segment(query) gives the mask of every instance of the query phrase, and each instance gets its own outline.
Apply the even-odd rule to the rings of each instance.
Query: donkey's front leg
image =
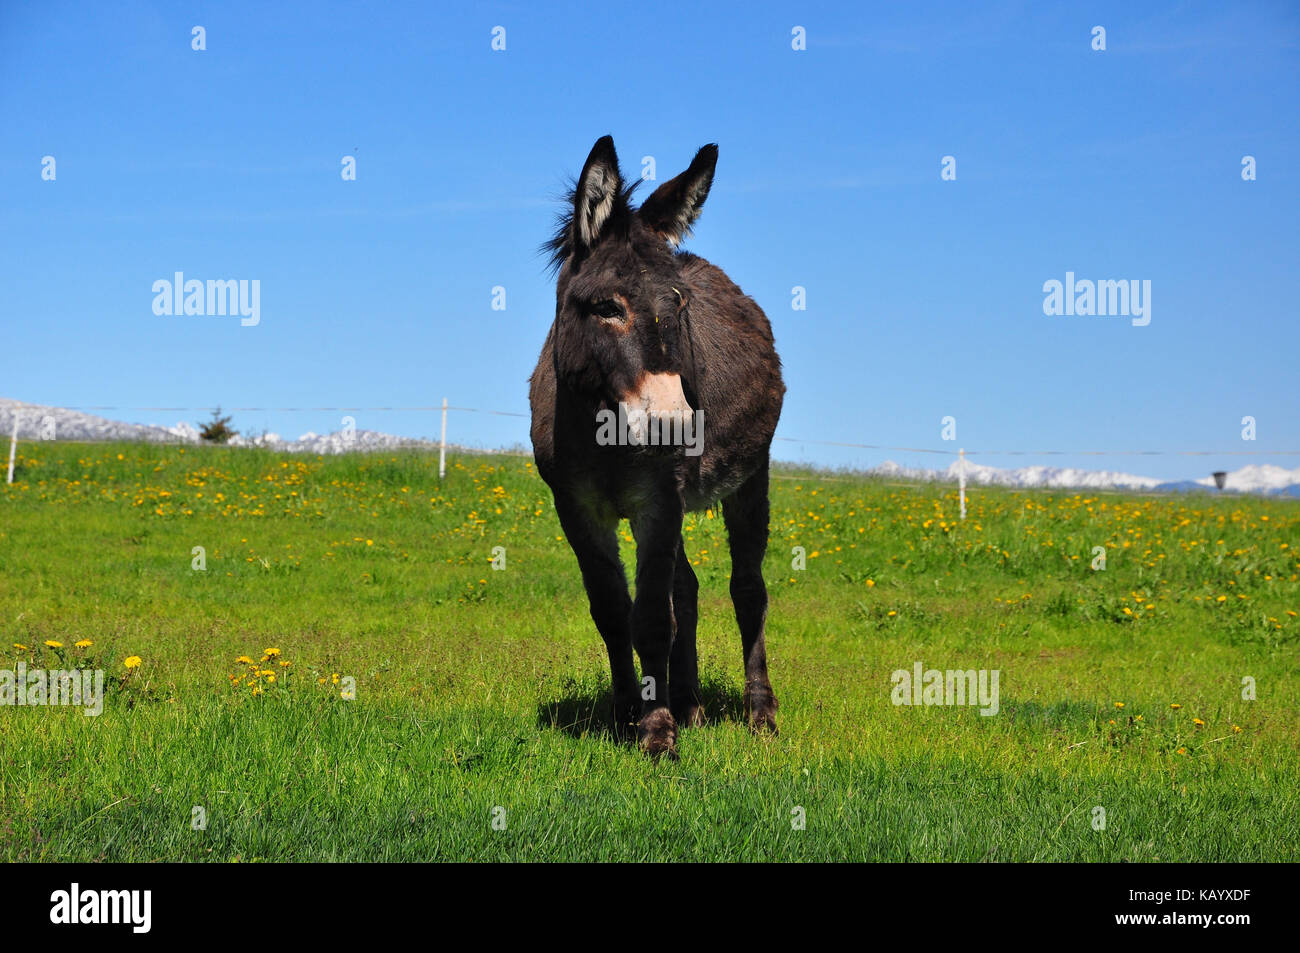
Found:
[[[641,662],[642,680],[642,712],[639,724],[639,737],[641,748],[654,757],[664,754],[676,759],[676,724],[669,706],[668,665],[676,627],[672,602],[673,582],[683,515],[680,498],[674,489],[659,496],[631,523],[637,546],[636,593],[632,613],[632,640]]]
[[[618,736],[625,736],[637,722],[640,708],[630,633],[631,604],[616,534],[617,517],[613,512],[599,513],[581,505],[567,494],[556,492],[555,497],[556,509],[567,538],[578,559],[589,600],[591,616],[606,645],[610,663],[614,701],[614,727]]]

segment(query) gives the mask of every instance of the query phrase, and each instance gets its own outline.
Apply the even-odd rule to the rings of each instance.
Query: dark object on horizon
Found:
[[[1212,474],[1217,488],[1221,490],[1224,488],[1227,474],[1226,471],[1216,471]]]
[[[712,184],[718,153],[715,144],[702,147],[685,172],[659,186],[638,209],[632,205],[610,136],[598,140],[582,168],[556,236],[545,246],[558,270],[555,319],[530,382],[531,434],[538,471],[554,493],[556,512],[580,566],[593,620],[606,645],[610,661],[617,731],[636,727],[641,748],[653,756],[676,757],[677,728],[701,724],[704,718],[696,652],[698,584],[681,536],[684,513],[713,507],[720,499],[732,560],[730,591],[741,636],[745,674],[744,707],[752,730],[776,732],[777,702],[767,672],[765,631],[768,597],[761,570],[769,533],[769,454],[785,391],[769,321],[759,306],[716,267],[695,255],[675,250],[694,225]],[[616,532],[620,517],[628,517],[636,543],[636,598],[630,599]],[[616,414],[621,432],[634,414],[639,420],[635,439],[611,441],[605,427]],[[679,424],[681,440],[642,439]],[[642,663],[638,681],[633,648]]]
[[[212,419],[200,427],[200,438],[206,442],[221,444],[226,444],[234,437],[238,435],[238,431],[232,429],[228,426],[231,420],[230,416],[221,417],[219,405],[213,412]]]

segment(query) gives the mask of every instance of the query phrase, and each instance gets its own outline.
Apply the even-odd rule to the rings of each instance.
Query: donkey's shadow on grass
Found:
[[[567,680],[561,689],[561,697],[537,705],[537,724],[539,728],[559,731],[575,738],[600,738],[629,743],[636,739],[636,725],[616,725],[614,718],[613,687],[607,682],[601,683],[591,679]],[[700,677],[700,691],[706,726],[730,722],[745,725],[742,692],[723,675],[711,675],[701,672]]]

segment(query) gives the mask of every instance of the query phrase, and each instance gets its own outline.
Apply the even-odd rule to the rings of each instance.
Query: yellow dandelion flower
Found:
[[[235,660],[236,664],[255,664],[251,658],[246,655],[241,655]]]
[[[1126,706],[1124,702],[1115,702],[1114,707],[1118,709],[1122,709]]]
[[[1176,753],[1182,755],[1182,754],[1186,754],[1186,750],[1185,747],[1182,747],[1178,748]]]
[[[1194,718],[1193,723],[1198,727],[1204,727],[1205,723],[1202,719],[1198,718]]]
[[[124,665],[127,669],[132,670],[139,667],[142,663],[142,658],[137,655],[127,657],[124,661]]]
[[[276,657],[281,654],[281,650],[278,648],[265,648],[264,653],[268,656],[272,657]]]
[[[80,648],[87,648],[93,645],[92,640],[87,639],[83,639],[75,642],[75,647]]]
[[[1240,733],[1243,729],[1238,725],[1233,724],[1232,729],[1233,733]]]
[[[1170,707],[1174,710],[1179,710],[1182,706],[1178,703],[1171,703]]]
[[[43,645],[53,648],[63,648],[63,644],[61,642],[54,640],[45,640]]]

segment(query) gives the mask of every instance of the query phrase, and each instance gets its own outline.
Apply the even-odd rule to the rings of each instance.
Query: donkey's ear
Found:
[[[688,236],[710,191],[718,156],[717,144],[709,144],[699,150],[687,170],[659,187],[642,204],[639,213],[644,224],[661,235],[672,245],[676,245]]]
[[[572,238],[575,248],[590,249],[595,243],[614,212],[617,202],[622,198],[622,182],[612,136],[606,135],[596,142],[587,159],[578,180],[574,195],[573,233]]]

